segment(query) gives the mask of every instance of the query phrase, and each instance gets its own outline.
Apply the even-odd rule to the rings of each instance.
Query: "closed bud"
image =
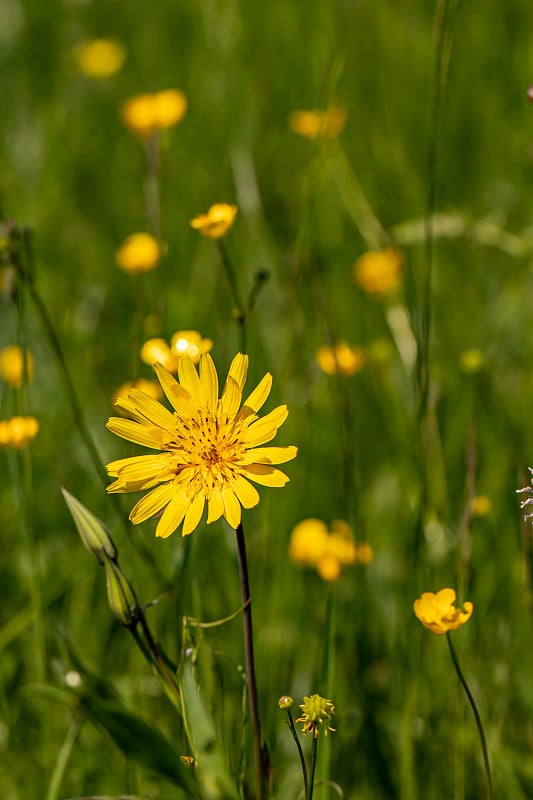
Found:
[[[291,708],[294,703],[294,699],[290,696],[284,695],[278,700],[279,708],[283,710],[287,710]]]
[[[137,602],[134,591],[131,585],[116,562],[105,558],[106,583],[108,600],[111,611],[120,624],[130,628],[135,625],[138,617],[137,612]]]
[[[103,565],[105,556],[114,561],[117,556],[117,551],[105,525],[80,502],[62,486],[61,490],[84,546],[95,555],[99,562]]]

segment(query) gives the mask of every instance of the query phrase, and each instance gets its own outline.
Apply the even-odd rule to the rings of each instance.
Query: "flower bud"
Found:
[[[95,516],[79,501],[62,486],[61,490],[70,512],[75,523],[79,534],[85,547],[96,556],[100,564],[104,565],[104,555],[110,559],[115,560],[117,556],[117,551],[105,525]]]
[[[137,602],[134,591],[131,585],[116,562],[105,558],[106,583],[108,600],[111,611],[120,624],[130,628],[135,625],[137,621]]]
[[[283,695],[278,702],[280,709],[284,710],[288,710],[293,706],[294,702],[294,698],[287,695]]]

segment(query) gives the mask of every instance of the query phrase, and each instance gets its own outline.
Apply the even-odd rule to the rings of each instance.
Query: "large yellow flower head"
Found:
[[[414,601],[413,608],[415,614],[422,624],[434,633],[440,635],[444,634],[451,630],[456,630],[470,618],[473,610],[473,604],[468,601],[464,602],[462,610],[455,607],[456,593],[452,588],[444,588],[436,593],[428,592],[423,593],[420,598]]]
[[[289,413],[286,405],[279,406],[262,418],[257,415],[271,391],[272,377],[267,373],[241,406],[242,395],[248,368],[248,356],[239,354],[233,359],[221,397],[215,365],[209,353],[200,357],[198,372],[190,358],[184,356],[178,360],[178,381],[160,364],[153,365],[165,394],[173,409],[173,413],[141,391],[132,390],[127,397],[118,399],[116,407],[132,419],[111,417],[106,425],[112,432],[125,439],[161,452],[116,460],[107,465],[108,473],[117,479],[108,488],[108,492],[150,491],[137,502],[129,516],[134,525],[161,513],[155,536],[168,537],[183,523],[183,536],[190,534],[200,522],[207,503],[207,524],[224,517],[234,529],[241,523],[241,507],[252,508],[259,502],[259,494],[250,481],[263,486],[280,487],[287,483],[288,477],[274,466],[292,460],[297,454],[297,447],[262,447],[272,440]]]

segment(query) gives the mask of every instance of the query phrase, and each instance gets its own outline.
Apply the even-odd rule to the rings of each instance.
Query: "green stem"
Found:
[[[306,800],[312,800],[313,796],[315,775],[317,756],[318,736],[314,735],[313,738],[312,756],[310,786],[308,795]]]
[[[287,711],[289,723],[288,724],[297,747],[301,765],[304,784],[304,795],[307,799],[309,792],[309,786],[307,769],[303,752],[297,733],[290,708]]]
[[[458,677],[464,689],[473,712],[480,739],[483,757],[484,767],[487,785],[487,800],[492,800],[493,796],[493,791],[490,767],[486,742],[484,731],[478,711],[472,694],[460,668],[452,641],[448,631],[446,637],[452,661]]]
[[[245,542],[242,521],[236,529],[237,546],[242,595],[245,655],[248,695],[252,728],[254,762],[257,790],[257,800],[265,800],[265,788],[270,775],[271,765],[267,749],[263,742],[259,715],[258,698],[255,670],[253,639],[251,598],[250,593]]]
[[[241,352],[246,355],[246,320],[247,312],[242,300],[235,272],[227,251],[227,250],[221,238],[216,240],[223,265],[230,287],[233,301],[235,309],[234,314],[239,325],[240,341]]]

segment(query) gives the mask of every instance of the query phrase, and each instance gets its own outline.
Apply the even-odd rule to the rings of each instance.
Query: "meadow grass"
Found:
[[[127,517],[138,495],[106,495],[105,463],[144,451],[105,430],[115,392],[123,382],[154,376],[138,355],[143,341],[193,329],[209,339],[221,382],[244,339],[249,360],[248,391],[269,371],[274,385],[262,414],[285,402],[291,412],[273,444],[298,446],[298,457],[282,467],[291,481],[281,489],[260,488],[261,504],[242,513],[253,611],[258,710],[272,768],[272,796],[279,800],[305,797],[300,759],[280,697],[291,695],[295,721],[303,698],[318,693],[335,705],[329,736],[298,733],[309,772],[313,745],[317,747],[314,800],[338,797],[361,800],[475,800],[489,796],[476,723],[444,640],[419,625],[412,604],[422,593],[450,587],[475,606],[471,620],[447,635],[480,712],[496,798],[526,800],[533,795],[533,744],[531,523],[522,521],[516,490],[527,485],[533,458],[531,373],[533,110],[526,91],[533,77],[533,8],[518,0],[295,3],[218,0],[147,3],[2,0],[0,46],[1,270],[0,346],[27,346],[35,361],[16,388],[0,380],[0,420],[35,415],[40,431],[24,448],[0,447],[1,544],[0,575],[0,797],[4,800],[82,798],[257,798],[243,635],[243,607],[235,533],[225,520],[156,540],[154,519],[132,527]],[[107,603],[105,571],[83,547],[60,490],[62,485],[109,528],[145,623],[120,624]],[[345,565],[331,581],[289,555],[292,528],[306,518],[348,522],[356,542],[372,546],[372,561]],[[146,140],[129,130],[119,115],[123,102],[136,94],[179,88],[188,100],[184,118]],[[401,253],[402,276],[393,290],[374,295],[356,282],[352,265],[365,253],[389,248]],[[157,268],[133,276],[118,268],[114,256],[126,237],[142,230],[154,235],[163,249]],[[124,49],[125,61],[114,75],[98,79],[82,72],[75,48],[100,36],[118,41]],[[288,127],[292,111],[346,109],[345,125],[332,135],[305,138]],[[363,349],[364,363],[350,375],[327,374],[317,365],[317,350],[341,341]],[[220,201],[239,207],[225,238],[213,242],[190,227],[190,220]]]

